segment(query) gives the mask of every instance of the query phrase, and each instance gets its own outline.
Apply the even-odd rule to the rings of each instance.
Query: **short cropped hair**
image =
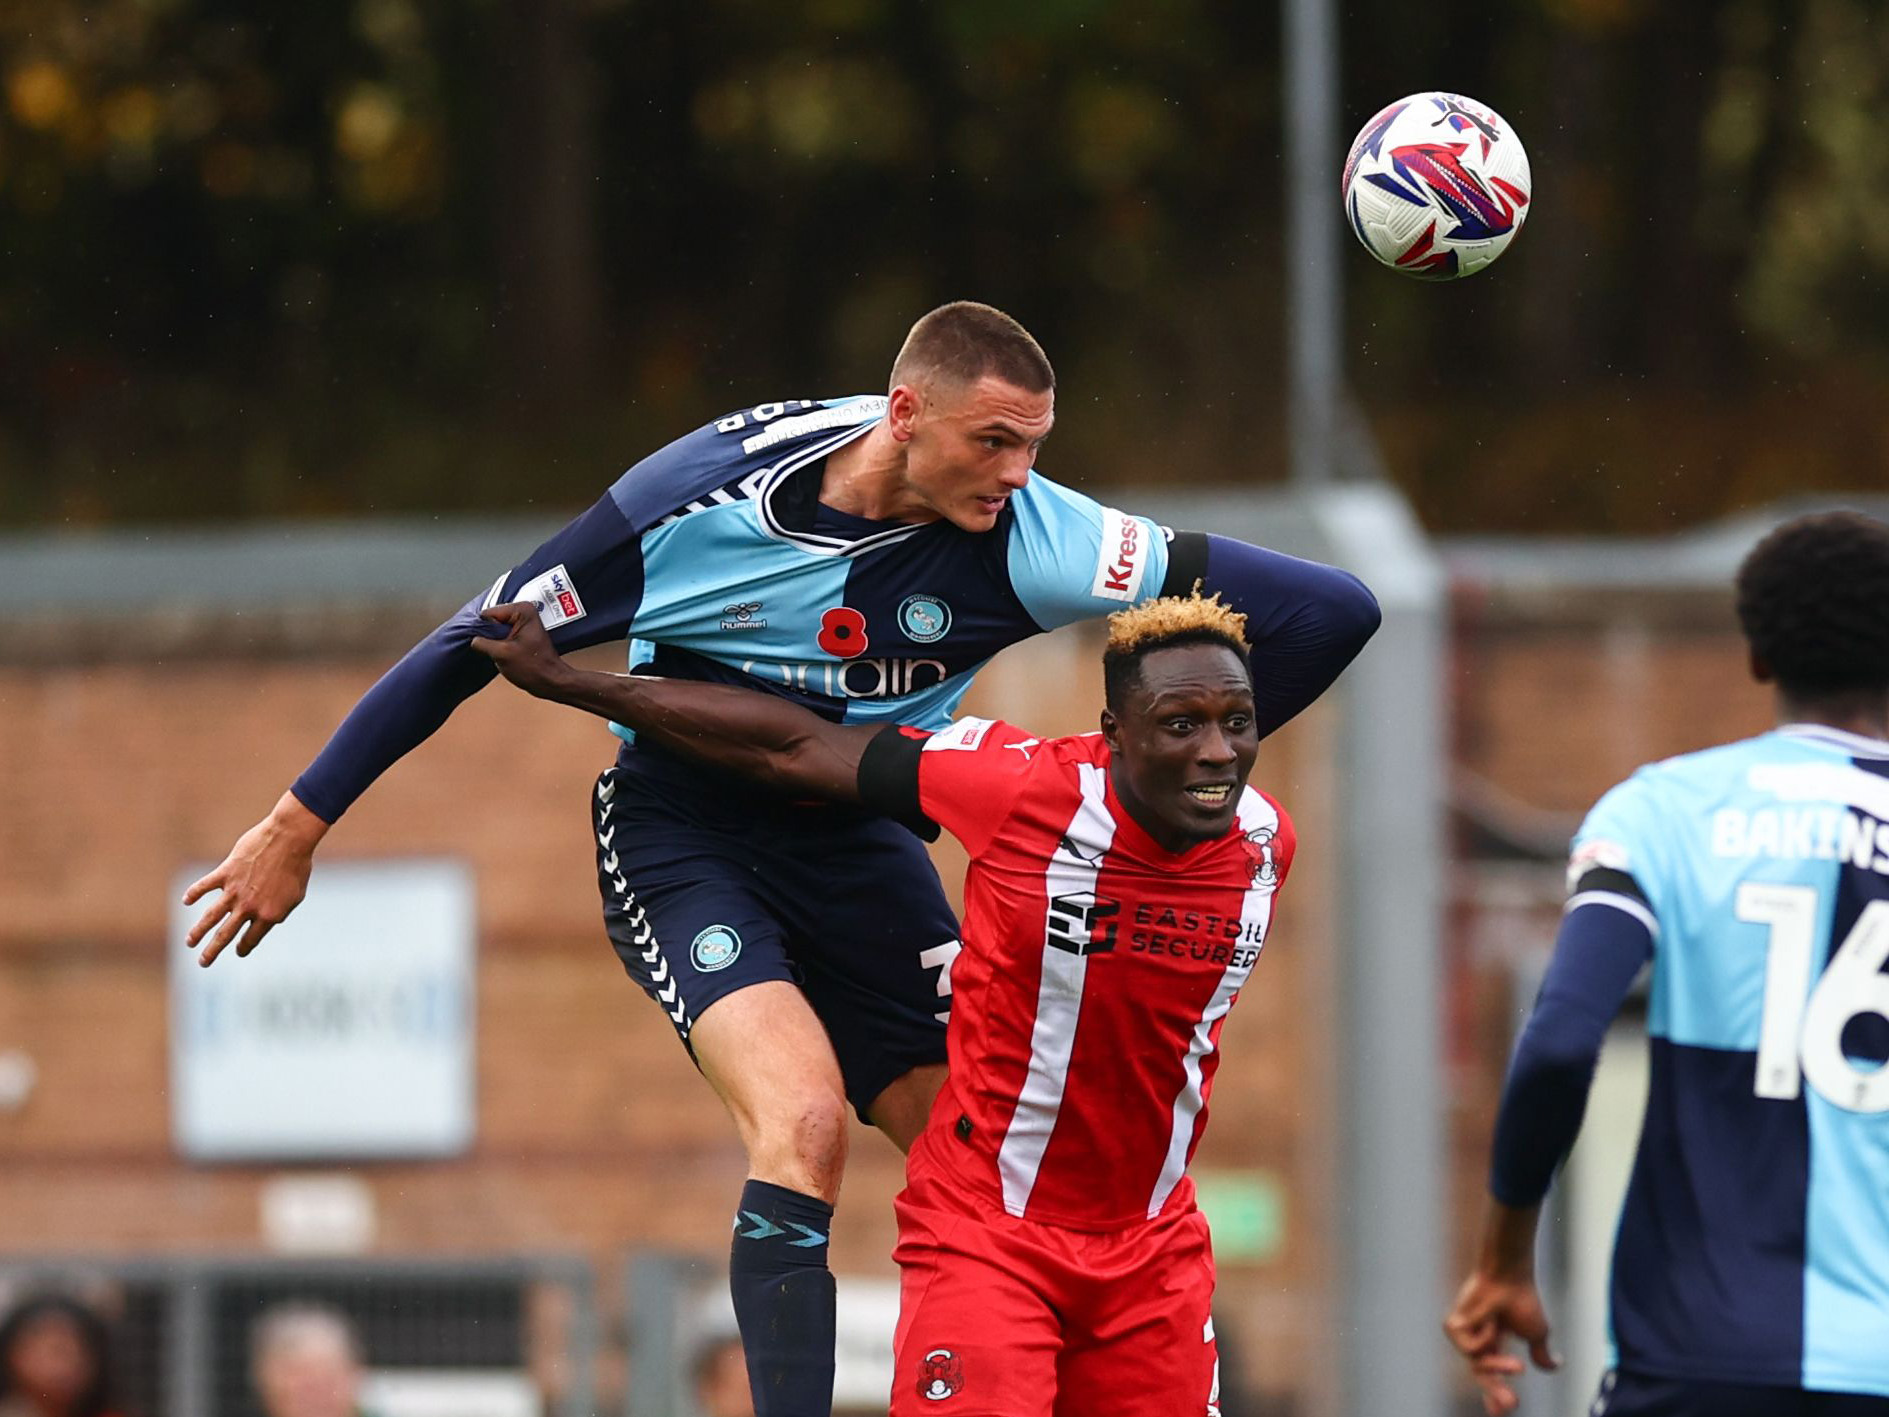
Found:
[[[889,388],[930,379],[966,386],[989,374],[1032,393],[1052,392],[1056,386],[1053,367],[1039,344],[1017,320],[992,306],[972,301],[957,301],[938,307],[920,318],[913,326],[892,366]]]
[[[1220,644],[1235,652],[1250,675],[1249,646],[1246,636],[1246,616],[1221,602],[1217,594],[1202,598],[1197,584],[1188,596],[1170,596],[1148,600],[1132,608],[1112,614],[1108,620],[1109,635],[1103,658],[1105,702],[1112,711],[1118,711],[1130,689],[1140,682],[1142,660],[1156,650],[1192,644]]]
[[[1889,691],[1889,525],[1852,510],[1801,516],[1774,529],[1747,555],[1736,577],[1737,614],[1752,651],[1770,669],[1780,689],[1797,699],[1813,699],[1860,691]]]

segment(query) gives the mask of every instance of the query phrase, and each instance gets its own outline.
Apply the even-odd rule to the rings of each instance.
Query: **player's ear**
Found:
[[[1755,648],[1749,650],[1749,669],[1754,680],[1761,684],[1773,683],[1775,676],[1767,661],[1762,658]]]
[[[917,388],[910,384],[901,383],[895,386],[889,393],[886,420],[887,426],[896,442],[910,441],[914,425],[923,407],[923,396]]]
[[[1120,736],[1121,722],[1109,709],[1105,708],[1100,713],[1100,728],[1106,742],[1112,753],[1118,753],[1121,747]]]

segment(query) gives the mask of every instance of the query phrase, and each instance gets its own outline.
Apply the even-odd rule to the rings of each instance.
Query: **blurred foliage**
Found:
[[[1268,480],[1282,473],[1284,267],[1278,18],[1270,8],[1189,0],[691,0],[347,0],[262,7],[239,0],[8,0],[0,30],[0,525],[580,505],[650,447],[735,405],[876,388],[908,321],[939,300],[973,295],[1013,310],[1043,338],[1062,375],[1061,420],[1043,466],[1081,483]],[[1889,261],[1888,26],[1872,0],[1541,0],[1439,11],[1357,0],[1341,7],[1344,133],[1334,136],[1333,173],[1351,127],[1400,93],[1452,87],[1496,106],[1528,143],[1538,191],[1527,231],[1492,272],[1451,287],[1410,284],[1346,247],[1349,376],[1393,469],[1433,528],[1659,529],[1802,488],[1884,486]]]

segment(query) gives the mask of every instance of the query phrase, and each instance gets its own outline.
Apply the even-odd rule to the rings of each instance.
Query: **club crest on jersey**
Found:
[[[1277,883],[1278,874],[1273,845],[1276,833],[1273,827],[1259,827],[1245,834],[1244,845],[1251,867],[1251,877],[1253,885],[1272,885]]]
[[[691,949],[691,958],[698,972],[715,972],[727,967],[738,958],[742,945],[741,937],[732,927],[716,924],[703,929],[694,939]]]
[[[931,643],[941,638],[949,631],[953,617],[947,603],[937,597],[928,595],[914,595],[905,599],[899,607],[898,616],[900,627],[911,640],[918,643]]]
[[[961,1359],[949,1349],[937,1348],[926,1353],[920,1361],[920,1372],[917,1389],[920,1396],[929,1401],[944,1401],[962,1390],[964,1381]]]

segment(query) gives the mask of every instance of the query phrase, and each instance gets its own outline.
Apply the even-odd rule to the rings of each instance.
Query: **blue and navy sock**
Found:
[[[835,1337],[835,1281],[828,1267],[828,1235],[834,1209],[820,1199],[752,1178],[746,1183],[735,1220],[730,1263],[730,1285],[757,1417],[829,1417],[832,1403]]]

